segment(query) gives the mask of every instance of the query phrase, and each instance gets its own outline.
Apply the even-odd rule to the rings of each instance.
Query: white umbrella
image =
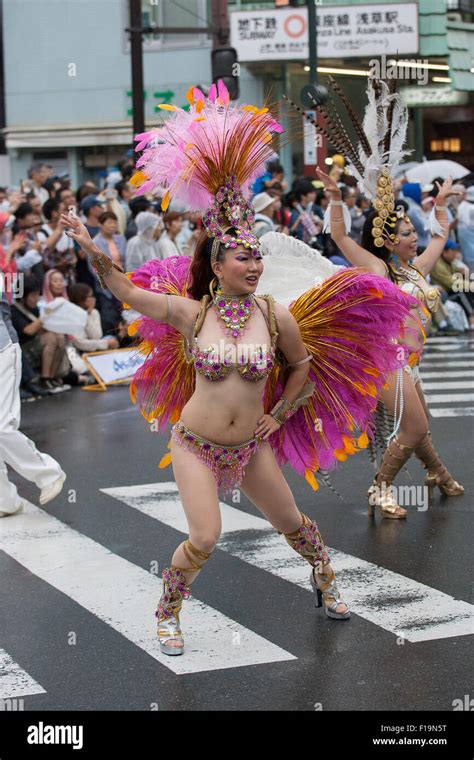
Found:
[[[449,176],[456,180],[462,178],[470,173],[468,169],[456,162],[449,160],[433,160],[423,162],[414,167],[410,168],[405,175],[410,182],[418,182],[422,184],[427,184],[432,182],[434,178],[441,177],[445,179]]]
[[[405,175],[408,171],[414,167],[419,165],[419,162],[415,161],[411,161],[413,162],[409,162],[399,165],[398,167],[395,171],[393,176],[397,177],[403,175]]]

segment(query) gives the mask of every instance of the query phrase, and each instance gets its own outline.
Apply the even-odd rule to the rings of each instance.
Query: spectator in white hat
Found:
[[[252,203],[256,212],[255,217],[255,225],[253,229],[253,233],[258,239],[264,234],[271,231],[276,231],[276,225],[274,221],[274,215],[278,205],[278,199],[271,196],[265,191],[254,196]]]

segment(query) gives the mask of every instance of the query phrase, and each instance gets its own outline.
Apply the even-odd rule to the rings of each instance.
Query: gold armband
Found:
[[[276,403],[272,410],[269,413],[280,425],[287,421],[297,410],[298,406],[294,403],[289,401],[282,396]]]
[[[307,382],[296,399],[292,402],[289,401],[282,396],[276,403],[273,408],[269,413],[280,425],[286,421],[298,410],[300,406],[307,404],[315,389],[315,382]]]
[[[109,258],[106,254],[100,252],[91,256],[91,264],[95,271],[99,280],[100,284],[103,289],[108,288],[104,282],[103,278],[108,276],[112,270],[114,268],[124,274],[124,270]]]

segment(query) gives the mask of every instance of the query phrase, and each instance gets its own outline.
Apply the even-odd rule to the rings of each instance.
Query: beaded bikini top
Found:
[[[276,359],[276,350],[275,346],[278,335],[276,328],[276,321],[272,306],[268,300],[271,316],[270,321],[265,314],[261,306],[256,302],[261,310],[269,329],[271,340],[271,346],[269,351],[264,351],[262,344],[257,344],[250,356],[238,355],[236,362],[225,356],[221,359],[213,345],[201,349],[198,344],[197,334],[202,326],[207,309],[213,303],[203,299],[201,311],[198,315],[193,329],[192,346],[186,340],[187,358],[189,363],[193,362],[197,372],[211,381],[224,379],[228,376],[232,369],[236,368],[243,379],[255,382],[264,379],[272,372]],[[230,346],[235,348],[238,354],[238,346]]]
[[[417,298],[432,315],[438,310],[441,301],[441,297],[438,289],[431,285],[416,267],[408,264],[397,269],[391,268],[399,287],[404,291]]]

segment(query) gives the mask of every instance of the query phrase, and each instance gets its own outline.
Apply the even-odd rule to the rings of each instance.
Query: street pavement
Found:
[[[342,498],[323,486],[317,492],[287,467],[284,471],[301,510],[316,519],[329,549],[340,589],[352,612],[350,621],[331,620],[315,607],[307,566],[240,491],[222,503],[223,532],[215,552],[193,586],[193,598],[184,602],[181,618],[186,645],[185,655],[171,658],[159,653],[154,613],[162,589],[159,572],[188,532],[170,466],[161,470],[156,466],[167,450],[169,436],[153,433],[129,399],[128,387],[115,386],[102,393],[74,391],[22,405],[22,428],[40,448],[59,460],[68,477],[62,494],[43,508],[38,507],[38,489],[11,473],[27,503],[24,514],[0,519],[0,700],[16,700],[24,710],[226,710],[291,711],[336,710],[451,711],[472,696],[472,639],[474,615],[472,577],[474,338],[430,338],[421,371],[432,415],[433,440],[453,475],[466,486],[465,496],[450,499],[438,493],[428,507],[420,497],[424,472],[414,457],[396,482],[417,496],[405,522],[368,517],[366,491],[375,473],[366,453],[356,454],[332,473],[332,482]]]

